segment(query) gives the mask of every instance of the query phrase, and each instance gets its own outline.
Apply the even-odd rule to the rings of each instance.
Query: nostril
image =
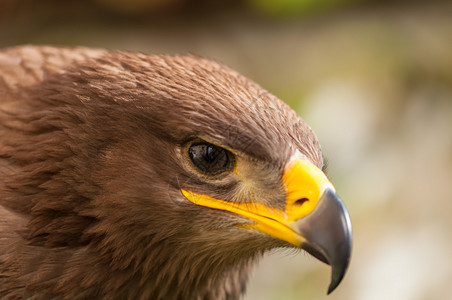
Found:
[[[309,200],[308,198],[303,198],[296,200],[294,203],[294,205],[301,206],[306,202],[310,201]]]

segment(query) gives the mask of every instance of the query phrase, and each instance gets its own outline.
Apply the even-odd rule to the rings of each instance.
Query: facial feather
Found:
[[[81,48],[26,47],[6,49],[1,55],[0,97],[0,215],[9,221],[0,223],[0,240],[8,240],[10,249],[0,248],[0,292],[8,296],[39,295],[43,297],[88,298],[116,297],[121,298],[206,298],[218,299],[235,298],[244,290],[247,274],[254,260],[266,250],[283,244],[272,239],[241,232],[239,228],[228,226],[241,217],[213,210],[205,211],[183,199],[179,189],[186,186],[234,201],[243,201],[254,194],[255,200],[278,207],[282,205],[282,191],[279,180],[284,164],[296,149],[320,168],[323,163],[318,143],[311,130],[287,105],[257,85],[221,64],[196,56],[155,56],[129,52],[111,52]],[[216,180],[197,176],[187,167],[183,152],[186,143],[195,138],[205,139],[234,150],[243,162],[239,175],[233,175]]]

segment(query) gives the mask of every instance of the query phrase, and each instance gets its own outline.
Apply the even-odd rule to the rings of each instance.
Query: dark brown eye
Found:
[[[199,143],[193,144],[189,147],[188,151],[188,155],[191,162],[196,169],[205,174],[211,175],[215,175],[224,172],[224,171],[232,169],[234,163],[233,156],[231,152],[225,149],[215,145],[205,142],[201,142]]]

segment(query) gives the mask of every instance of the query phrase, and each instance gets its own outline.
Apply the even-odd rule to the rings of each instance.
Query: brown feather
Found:
[[[127,52],[112,52],[83,48],[61,48],[38,46],[23,46],[0,51],[0,294],[2,298],[62,299],[236,299],[244,291],[247,275],[255,259],[266,250],[283,244],[268,237],[246,232],[229,224],[240,218],[232,214],[201,208],[185,200],[179,190],[185,187],[233,201],[243,201],[247,194],[270,195],[257,200],[276,206],[281,206],[282,192],[279,185],[282,168],[295,148],[320,167],[323,163],[317,139],[309,128],[287,105],[255,84],[222,65],[197,56],[156,56]],[[236,178],[228,177],[212,180],[197,176],[187,166],[182,150],[185,143],[195,138],[202,138],[235,150],[248,164],[247,185]]]

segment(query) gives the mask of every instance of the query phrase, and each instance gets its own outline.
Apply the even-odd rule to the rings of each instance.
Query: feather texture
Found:
[[[281,245],[277,241],[244,231],[229,225],[240,218],[232,214],[203,209],[183,199],[179,189],[187,187],[233,201],[243,201],[249,194],[262,195],[260,201],[280,206],[282,194],[280,183],[282,167],[296,148],[320,167],[323,163],[317,139],[309,128],[287,105],[252,82],[220,64],[197,56],[155,56],[129,52],[119,52],[82,48],[62,48],[39,46],[23,46],[0,51],[0,297],[7,299],[235,299],[244,291],[248,272],[256,259],[266,250]],[[187,165],[183,150],[186,143],[195,138],[204,139],[234,150],[248,168],[244,178],[225,176],[214,180],[195,175]]]

